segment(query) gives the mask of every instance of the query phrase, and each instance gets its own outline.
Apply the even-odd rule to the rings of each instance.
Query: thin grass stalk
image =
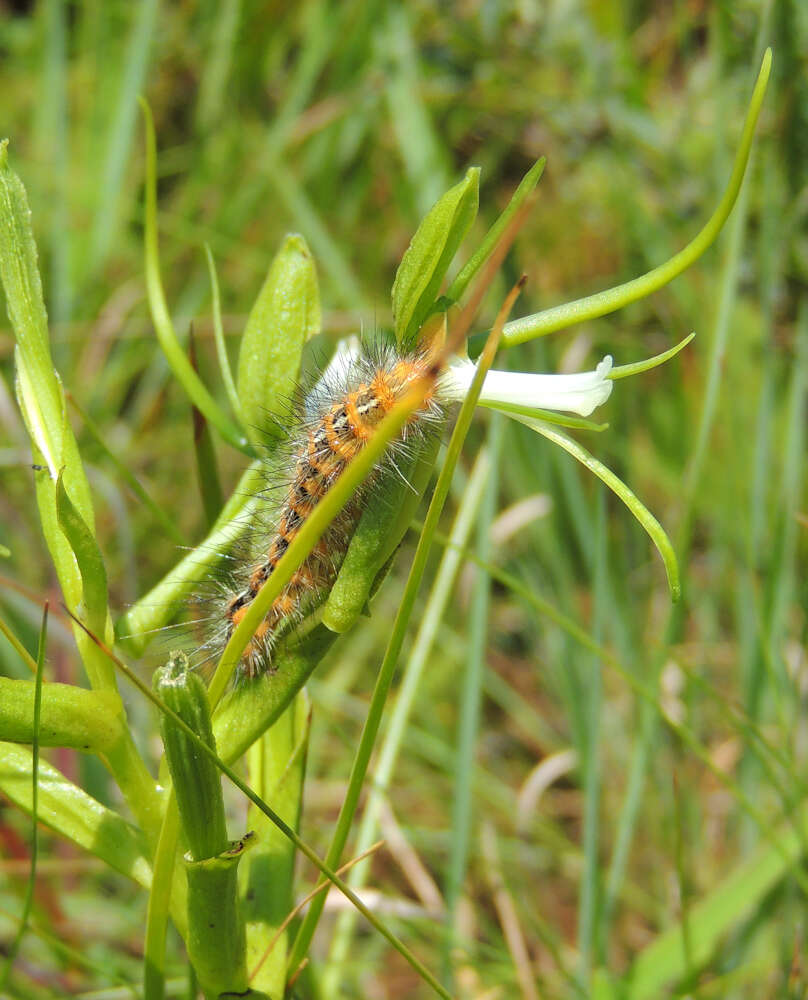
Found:
[[[479,569],[475,576],[468,614],[468,639],[466,649],[466,663],[461,687],[454,763],[452,771],[455,777],[451,816],[451,835],[444,894],[446,906],[446,935],[444,939],[442,960],[447,984],[452,990],[454,981],[454,950],[461,945],[458,906],[466,877],[472,833],[473,778],[481,708],[490,603],[490,577]],[[493,413],[488,430],[487,443],[491,468],[481,503],[476,532],[476,552],[481,560],[488,561],[491,550],[491,525],[496,515],[499,486],[499,466],[504,428],[504,417]]]
[[[330,868],[338,863],[349,833],[380,723],[386,698],[424,571],[433,536],[448,493],[452,475],[476,405],[485,376],[493,361],[501,335],[502,325],[521,288],[521,280],[508,296],[493,327],[467,396],[462,405],[448,446],[446,456],[430,504],[388,645],[379,671],[340,813],[327,857]],[[288,968],[294,971],[305,958],[325,901],[319,897],[313,903],[303,922],[293,945]],[[488,285],[488,280],[482,280],[476,297],[471,298],[449,341],[463,335],[477,306],[476,299]],[[490,260],[488,272],[492,276],[523,218],[520,213],[515,219],[500,247],[499,254]]]
[[[69,148],[67,62],[67,3],[63,0],[48,0],[42,7],[44,32],[46,37],[43,93],[37,103],[40,119],[39,123],[42,161],[49,163],[52,201],[48,221],[51,263],[50,288],[50,312],[53,321],[58,324],[67,323],[70,318],[72,293],[70,269],[72,236],[69,207]]]
[[[38,642],[36,668],[33,723],[32,766],[31,770],[32,782],[31,837],[30,869],[22,911],[17,932],[8,950],[7,959],[0,981],[0,991],[8,986],[13,967],[29,923],[33,905],[39,846],[39,831],[38,827],[39,815],[39,765],[40,745],[39,740],[45,651],[47,638],[48,608],[47,602],[44,606]]]
[[[404,671],[378,756],[378,760],[369,788],[368,798],[357,835],[356,851],[361,853],[368,849],[378,832],[381,809],[385,802],[428,657],[432,651],[456,578],[464,557],[462,553],[476,517],[485,484],[490,474],[490,463],[487,450],[481,449],[467,483],[449,537],[449,544],[444,553],[430,594],[426,602],[420,626]],[[356,914],[346,909],[338,918],[326,967],[323,974],[323,991],[326,996],[336,995],[342,968],[347,959],[356,923]],[[369,862],[354,866],[348,882],[357,891],[365,884],[369,871]]]
[[[600,811],[601,789],[601,717],[603,702],[602,664],[597,656],[592,656],[586,666],[585,694],[586,702],[584,708],[586,724],[579,767],[583,786],[583,849],[584,859],[579,899],[578,926],[579,976],[583,992],[588,993],[590,989],[594,950],[598,927],[601,899],[600,874]],[[596,508],[593,547],[595,551],[593,569],[593,638],[600,644],[606,614],[607,558],[605,495],[602,486],[597,492],[595,503]]]
[[[137,675],[96,637],[92,636],[78,619],[72,616],[76,624],[92,639],[104,654],[139,692],[153,704],[192,741],[199,752],[211,759],[222,772],[274,824],[319,871],[343,893],[368,921],[402,956],[421,977],[445,1000],[452,1000],[440,983],[406,946],[389,930],[349,887],[284,820],[247,785],[185,722],[182,718],[165,705]]]
[[[140,99],[144,119],[146,140],[146,189],[145,212],[145,269],[148,301],[155,330],[164,354],[176,378],[192,401],[230,445],[247,454],[252,455],[252,448],[242,432],[223,411],[196,374],[178,340],[165,297],[160,271],[157,222],[156,179],[157,157],[156,142],[151,111],[145,101]]]
[[[165,964],[166,936],[171,905],[171,888],[174,876],[179,830],[179,815],[174,794],[172,789],[167,800],[163,821],[153,860],[153,879],[148,902],[144,943],[143,974],[143,988],[144,1000],[163,1000],[165,993]],[[178,927],[179,932],[184,936],[187,928],[184,916]],[[179,913],[175,907],[175,916]]]

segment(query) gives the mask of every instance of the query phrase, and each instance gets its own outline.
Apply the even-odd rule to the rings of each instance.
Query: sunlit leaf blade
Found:
[[[459,246],[477,214],[479,190],[479,168],[471,168],[463,179],[443,196],[423,219],[402,259],[396,275],[392,291],[392,304],[396,339],[401,344],[408,345],[432,309],[447,270]]]
[[[622,480],[575,441],[542,421],[515,413],[515,418],[528,427],[564,449],[599,478],[621,499],[648,534],[661,556],[665,567],[672,600],[678,601],[681,593],[681,589],[678,565],[673,547],[665,531],[657,520]]]
[[[606,377],[613,380],[619,379],[646,372],[663,364],[675,356],[695,338],[695,332],[691,332],[687,337],[668,350],[645,360],[624,365],[613,367]]]
[[[112,868],[146,887],[151,884],[151,872],[145,835],[72,783],[46,761],[40,761],[38,815],[40,821],[102,860]],[[33,764],[32,753],[28,748],[8,743],[0,743],[0,788],[7,797],[29,814],[33,806],[31,780]]]
[[[268,273],[250,313],[241,342],[237,370],[237,392],[242,416],[248,432],[256,443],[266,440],[266,434],[280,435],[293,406],[304,345],[321,328],[321,309],[315,264],[305,239],[299,234],[290,234],[285,239],[269,268]]]

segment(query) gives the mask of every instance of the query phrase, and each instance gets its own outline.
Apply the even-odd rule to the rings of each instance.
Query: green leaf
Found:
[[[678,565],[673,547],[665,531],[657,520],[622,480],[575,441],[542,421],[519,414],[513,414],[514,418],[561,447],[574,457],[599,478],[621,499],[648,534],[663,559],[672,600],[677,601],[681,594]]]
[[[480,169],[475,167],[468,170],[463,180],[448,191],[433,207],[421,222],[399,266],[392,289],[392,305],[396,340],[405,347],[412,343],[420,327],[432,311],[443,279],[460,244],[475,219],[478,207]]]
[[[104,634],[107,617],[108,594],[106,572],[102,556],[94,536],[70,499],[65,488],[62,471],[60,471],[56,483],[56,508],[59,525],[67,538],[76,559],[82,581],[83,601],[91,629],[99,635]]]
[[[64,465],[66,483],[82,517],[92,528],[93,514],[89,488],[82,468],[76,443],[66,418],[62,387],[54,367],[50,351],[47,318],[37,260],[37,250],[31,226],[31,214],[24,187],[8,163],[7,139],[0,143],[0,276],[5,292],[7,310],[16,342],[15,358],[17,395],[31,441],[42,455],[54,482],[60,468]],[[55,538],[44,523],[47,544],[54,557],[61,584],[69,600],[77,593],[78,580],[71,559],[65,560],[66,550],[63,539]],[[52,486],[39,497],[41,507],[53,499]]]
[[[40,745],[70,747],[84,751],[103,752],[116,745],[123,734],[125,723],[121,699],[116,691],[108,690],[93,691],[73,685],[47,682],[43,686],[39,738]],[[0,677],[0,740],[21,743],[33,743],[35,687],[33,682]]]
[[[141,832],[72,783],[47,762],[39,760],[38,818],[43,823],[99,858],[112,868],[148,888],[151,882],[151,868],[147,860],[148,850],[145,838]],[[8,798],[29,814],[33,806],[31,780],[33,761],[30,749],[9,743],[0,743],[0,788]]]
[[[491,227],[478,248],[458,274],[447,291],[446,296],[449,301],[456,302],[462,296],[471,280],[493,252],[508,225],[535,188],[544,170],[546,159],[542,156],[524,176],[505,209]]]
[[[36,474],[36,495],[43,531],[64,595],[69,603],[75,605],[82,599],[83,584],[73,551],[59,523],[56,507],[56,481],[63,468],[64,483],[76,510],[90,533],[94,533],[94,516],[89,488],[74,435],[66,418],[64,393],[50,354],[47,319],[37,261],[37,251],[31,227],[31,214],[23,185],[8,163],[7,141],[0,144],[0,277],[5,291],[7,308],[15,339],[16,392],[23,418],[31,440],[34,463],[47,466]],[[99,650],[82,634],[76,633],[77,644],[93,687],[114,686],[114,676]]]
[[[279,435],[283,419],[288,416],[297,385],[303,348],[306,342],[321,329],[321,310],[315,264],[304,238],[296,234],[289,234],[272,262],[257,299],[250,313],[240,347],[237,372],[237,389],[243,420],[253,440],[264,441],[267,433]]]

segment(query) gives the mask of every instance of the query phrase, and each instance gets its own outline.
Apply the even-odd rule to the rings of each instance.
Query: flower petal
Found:
[[[549,375],[491,370],[486,377],[479,402],[496,408],[497,404],[565,411],[587,416],[608,399],[612,388],[612,382],[608,377],[612,367],[612,356],[606,356],[594,371],[567,375]],[[468,361],[451,365],[441,380],[442,393],[449,399],[463,399],[474,375],[475,365]]]

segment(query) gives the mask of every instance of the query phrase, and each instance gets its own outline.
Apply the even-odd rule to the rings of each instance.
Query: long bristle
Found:
[[[267,466],[265,497],[268,506],[272,495],[281,498],[273,504],[274,517],[256,513],[249,540],[239,545],[228,567],[226,580],[219,582],[219,625],[197,651],[208,661],[221,650],[313,510],[347,466],[371,438],[380,423],[416,380],[428,373],[431,361],[425,352],[403,356],[390,347],[366,344],[358,354],[331,365],[312,391],[300,401],[286,444]],[[398,464],[411,453],[413,438],[421,437],[440,421],[442,406],[431,392],[422,407],[413,414],[398,439],[391,444],[385,459],[370,476],[356,498],[338,516],[277,597],[243,655],[240,667],[242,674],[251,677],[270,668],[273,645],[279,634],[298,624],[331,589],[359,519],[368,502],[372,502],[374,483],[387,472],[405,479]]]

